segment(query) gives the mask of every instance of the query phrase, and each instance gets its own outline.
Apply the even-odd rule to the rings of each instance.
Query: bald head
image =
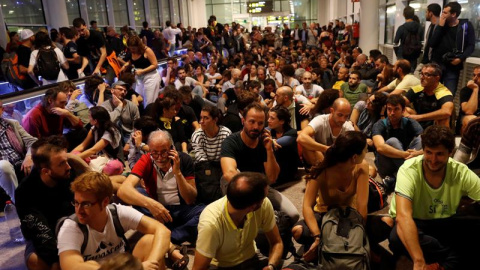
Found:
[[[231,71],[232,78],[234,78],[236,80],[240,77],[241,73],[242,72],[238,69],[236,68]]]
[[[340,110],[344,109],[348,107],[350,110],[350,104],[348,100],[344,98],[339,98],[335,100],[332,106],[333,109],[336,110]]]
[[[358,55],[357,59],[356,59],[359,64],[364,64],[368,58],[367,57],[365,54],[361,54],[359,55]]]

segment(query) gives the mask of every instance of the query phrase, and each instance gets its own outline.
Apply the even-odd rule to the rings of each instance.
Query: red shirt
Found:
[[[31,109],[24,118],[22,122],[22,125],[27,132],[34,137],[40,138],[43,137],[47,137],[53,135],[63,135],[64,121],[65,117],[54,114],[47,111],[42,105],[43,104],[39,104]],[[75,129],[83,127],[83,122],[79,120],[77,125],[73,127]],[[70,122],[66,123],[70,125]]]

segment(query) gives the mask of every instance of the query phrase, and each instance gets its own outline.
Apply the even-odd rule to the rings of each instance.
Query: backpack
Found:
[[[319,269],[323,270],[338,269],[361,270],[370,269],[369,260],[370,249],[365,229],[363,225],[363,218],[356,210],[350,207],[344,208],[333,208],[326,213],[322,220],[321,230],[322,234],[319,249]]]
[[[220,179],[223,174],[219,161],[204,161],[195,163],[194,168],[195,178],[195,182],[197,189],[197,197],[196,199],[197,203],[201,203],[208,204],[222,197],[223,196],[220,185]]]
[[[417,57],[421,54],[422,45],[421,40],[418,29],[417,31],[409,31],[407,30],[406,36],[404,40],[402,41],[404,42],[402,46],[402,55],[404,58],[408,58]]]
[[[20,73],[20,69],[18,61],[18,55],[14,52],[10,53],[4,53],[2,62],[1,63],[1,72],[4,76],[7,82],[15,86],[17,86],[23,89],[26,89],[34,87],[33,81],[29,80],[28,75]]]
[[[367,209],[368,207],[368,213],[371,213],[379,210],[384,208],[387,204],[387,195],[382,185],[373,179],[369,177],[369,191],[368,204]]]
[[[37,61],[36,68],[38,72],[38,75],[47,80],[57,80],[60,70],[60,64],[56,53],[53,48],[45,49],[41,48],[43,49],[39,49],[36,60]]]
[[[83,242],[81,246],[81,254],[83,254],[86,248],[88,241],[88,235],[89,237],[87,226],[83,224],[79,223],[78,219],[75,213],[72,215],[60,218],[57,222],[55,229],[55,233],[58,239],[58,234],[65,220],[68,219],[75,221],[82,232],[84,237]],[[121,238],[124,242],[125,246],[125,251],[127,252],[131,251],[129,244],[125,236],[125,232],[120,222],[116,206],[112,204],[110,204],[107,206],[112,216],[114,226],[117,236]]]

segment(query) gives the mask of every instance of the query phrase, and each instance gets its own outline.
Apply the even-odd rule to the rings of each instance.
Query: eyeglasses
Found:
[[[154,151],[150,151],[150,155],[154,158],[159,158],[157,157],[161,156],[163,157],[168,156],[168,150],[164,150],[159,152]]]
[[[81,202],[81,203],[76,201],[72,201],[71,203],[75,208],[79,207],[80,209],[80,207],[84,209],[88,209],[92,207],[94,205],[98,203],[98,201],[96,202]]]
[[[435,74],[429,73],[425,73],[421,72],[418,74],[422,77],[427,77],[438,76]]]

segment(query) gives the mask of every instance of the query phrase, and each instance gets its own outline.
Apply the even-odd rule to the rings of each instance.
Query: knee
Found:
[[[295,240],[301,239],[300,238],[302,235],[303,231],[303,227],[301,225],[297,225],[292,228],[292,235]]]
[[[398,149],[402,149],[403,150],[402,144],[397,138],[393,137],[385,141],[386,144]]]
[[[2,173],[6,175],[15,175],[15,170],[12,164],[8,161],[4,160],[0,160],[0,173]]]

